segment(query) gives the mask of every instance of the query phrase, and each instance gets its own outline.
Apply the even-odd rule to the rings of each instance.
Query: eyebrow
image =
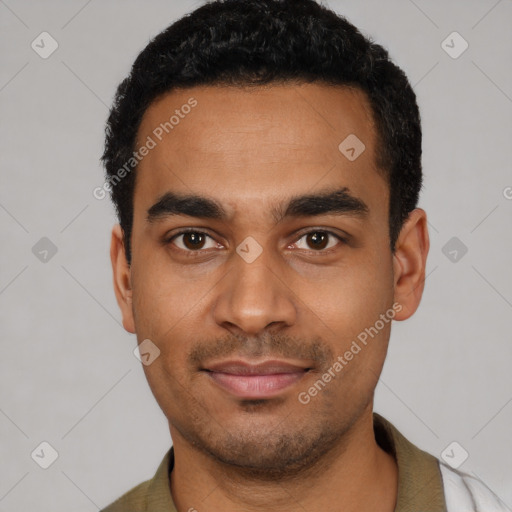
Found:
[[[287,203],[272,207],[270,212],[276,224],[285,218],[307,217],[331,214],[349,216],[364,219],[369,214],[369,208],[363,200],[352,195],[347,187],[334,190],[330,190],[292,197]],[[157,200],[155,204],[147,210],[147,222],[152,223],[173,216],[182,215],[205,219],[213,219],[227,222],[229,216],[223,206],[214,199],[197,195],[186,195],[168,192]]]

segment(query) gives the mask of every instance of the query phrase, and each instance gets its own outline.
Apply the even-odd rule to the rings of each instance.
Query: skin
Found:
[[[127,332],[136,333],[139,343],[149,338],[162,353],[144,369],[153,394],[168,419],[176,458],[169,485],[178,510],[269,511],[323,510],[364,511],[394,511],[397,493],[397,464],[375,441],[372,416],[374,391],[385,359],[390,335],[390,321],[307,405],[298,401],[298,393],[308,390],[360,334],[396,303],[402,307],[393,319],[403,321],[413,314],[421,301],[429,243],[426,214],[421,208],[411,212],[400,233],[394,254],[390,251],[388,217],[389,186],[374,163],[375,130],[368,101],[360,90],[317,84],[257,86],[256,88],[198,87],[167,93],[148,107],[139,129],[137,145],[143,144],[157,126],[193,97],[199,104],[139,163],[136,173],[131,265],[127,264],[120,226],[113,227],[111,249],[115,291]],[[295,383],[272,398],[258,401],[244,400],[221,389],[200,367],[233,356],[257,361],[276,358],[312,368]],[[368,206],[367,216],[325,214],[278,220],[271,213],[273,207],[286,204],[291,197],[344,187]],[[184,215],[164,216],[148,223],[147,212],[166,191],[214,198],[228,212],[228,220],[204,219]],[[352,163],[337,148],[349,134],[355,134],[367,147]],[[319,249],[304,232],[321,230],[349,236],[346,243],[329,237],[328,247]],[[256,240],[263,252],[249,264],[235,250],[248,236]],[[198,251],[186,236],[168,240],[182,228],[192,227],[208,235]]]

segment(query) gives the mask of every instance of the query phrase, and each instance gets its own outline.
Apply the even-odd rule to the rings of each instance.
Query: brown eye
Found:
[[[328,243],[329,235],[324,232],[316,232],[306,235],[308,244],[315,249],[325,249]]]
[[[205,233],[198,231],[184,231],[177,234],[171,238],[170,242],[175,244],[179,249],[190,252],[193,251],[197,251],[210,247],[205,247],[205,245],[208,241],[208,238],[213,243],[211,247],[215,247],[215,242],[210,236]]]
[[[313,230],[302,235],[295,245],[301,249],[312,250],[318,252],[335,247],[337,243],[344,242],[344,240],[339,236],[331,232],[322,230]],[[301,248],[301,240],[305,239],[305,244]]]
[[[192,233],[187,233],[183,235],[183,243],[187,248],[192,250],[197,249],[201,249],[204,244],[205,240],[204,234],[191,232]]]

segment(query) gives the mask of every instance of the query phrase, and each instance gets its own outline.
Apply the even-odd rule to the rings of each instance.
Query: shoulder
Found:
[[[446,503],[448,512],[510,512],[510,510],[485,484],[478,479],[468,474],[453,469],[444,463],[440,461],[439,464],[443,481]]]
[[[172,445],[161,461],[155,474],[152,479],[143,482],[127,492],[100,512],[146,512],[150,510],[167,510],[170,512],[176,512],[169,487],[169,475],[174,463],[174,454]]]
[[[127,492],[108,506],[99,512],[146,512],[148,490],[151,480],[148,480],[138,485]]]

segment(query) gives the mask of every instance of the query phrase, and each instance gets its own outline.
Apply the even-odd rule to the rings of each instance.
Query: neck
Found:
[[[395,460],[378,445],[374,436],[372,410],[371,405],[334,448],[313,466],[298,474],[276,480],[262,479],[249,475],[238,468],[221,463],[190,445],[175,429],[171,428],[174,450],[174,465],[170,478],[170,486],[174,502],[179,511],[221,510],[227,512],[243,512],[269,511],[289,512],[303,509],[312,512],[327,510],[349,512],[393,512],[396,504],[398,481],[398,472]]]

